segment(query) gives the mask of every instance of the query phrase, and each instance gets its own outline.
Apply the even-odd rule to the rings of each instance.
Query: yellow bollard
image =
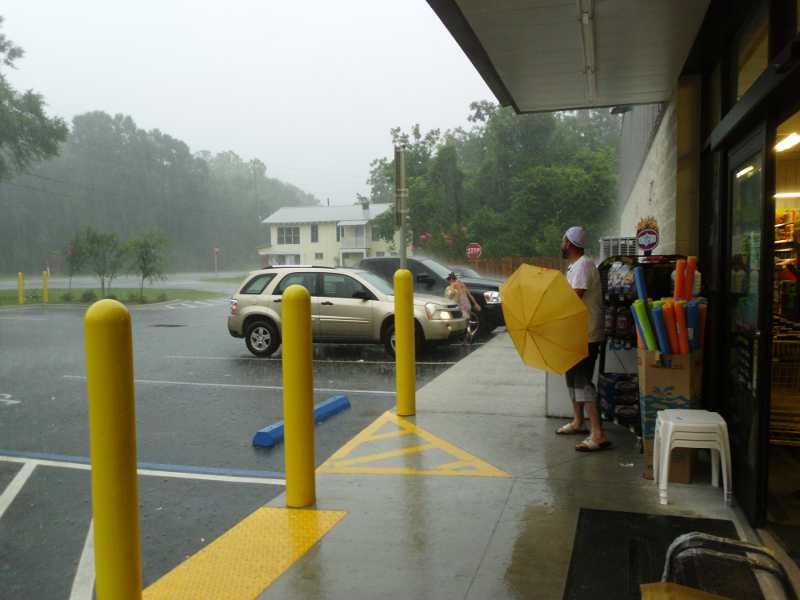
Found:
[[[42,272],[43,300],[43,304],[48,304],[49,294],[49,274],[46,270]]]
[[[283,294],[282,360],[284,393],[283,397],[284,419],[284,436],[287,508],[300,508],[312,505],[316,502],[315,489],[315,459],[313,402],[312,333],[309,292],[301,285],[291,285]]]
[[[84,320],[87,383],[89,408],[92,493],[94,528],[96,577],[96,597],[100,600],[140,600],[142,587],[138,503],[131,319],[128,310],[118,301],[107,299],[94,303],[87,311]]]
[[[24,290],[24,277],[22,272],[18,272],[18,303],[21,305],[25,303]]]
[[[396,365],[396,377],[397,415],[402,416],[415,416],[415,388],[416,384],[415,363],[416,356],[415,347],[415,329],[413,303],[413,280],[411,272],[406,269],[398,269],[394,276],[395,305]]]

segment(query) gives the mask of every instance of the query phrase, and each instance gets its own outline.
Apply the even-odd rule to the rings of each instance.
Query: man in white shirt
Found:
[[[557,434],[562,435],[588,434],[584,424],[584,406],[591,426],[591,434],[576,446],[576,450],[583,452],[591,452],[610,448],[610,443],[605,437],[597,405],[597,395],[593,380],[596,361],[604,339],[602,305],[602,291],[599,271],[593,262],[585,256],[586,234],[582,227],[575,226],[568,229],[563,237],[561,246],[562,256],[570,262],[566,278],[586,306],[588,313],[588,356],[565,374],[567,386],[574,409],[574,419],[557,430]]]

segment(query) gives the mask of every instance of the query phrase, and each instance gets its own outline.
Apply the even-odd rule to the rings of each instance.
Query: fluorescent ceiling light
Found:
[[[800,136],[797,132],[793,132],[774,146],[777,152],[781,152],[789,149],[795,146],[800,143]]]
[[[800,198],[800,192],[782,192],[774,194],[774,198]]]
[[[736,179],[741,178],[749,174],[755,170],[755,168],[753,165],[749,165],[736,173]]]

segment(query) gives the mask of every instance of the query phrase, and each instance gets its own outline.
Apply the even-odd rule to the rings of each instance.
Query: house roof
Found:
[[[289,224],[335,222],[347,222],[351,221],[363,223],[379,216],[392,208],[390,204],[371,204],[368,209],[366,215],[361,205],[327,206],[282,207],[261,222],[265,224]]]
[[[669,99],[709,4],[709,0],[505,0],[498,2],[479,0],[428,0],[429,4],[472,62],[502,105],[512,105],[517,112],[533,112],[659,102]]]

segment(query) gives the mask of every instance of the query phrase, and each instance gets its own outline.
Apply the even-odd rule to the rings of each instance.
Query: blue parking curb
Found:
[[[314,412],[314,418],[315,424],[321,423],[336,414],[346,409],[350,408],[350,402],[346,395],[337,395],[320,402],[315,405]],[[284,421],[279,421],[264,428],[256,432],[252,441],[252,446],[271,448],[283,440],[284,434]]]

